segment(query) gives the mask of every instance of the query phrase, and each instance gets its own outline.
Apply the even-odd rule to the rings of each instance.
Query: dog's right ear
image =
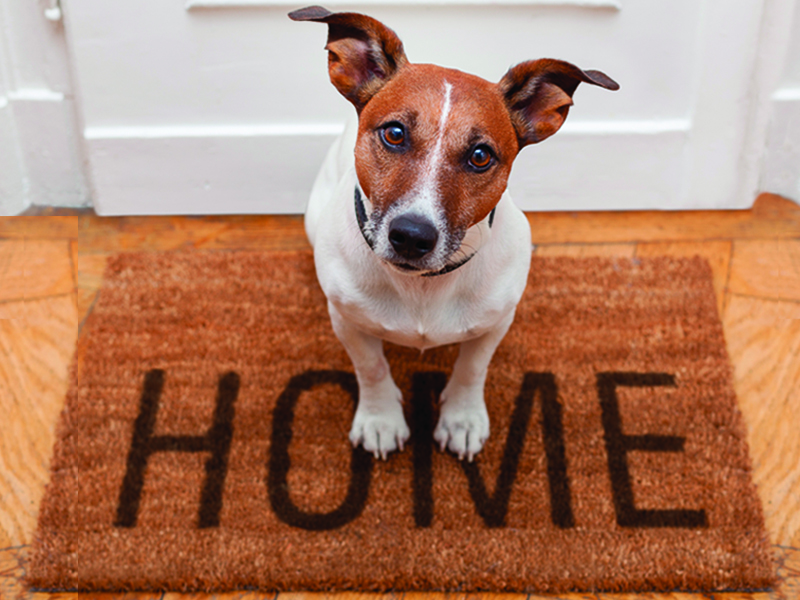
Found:
[[[288,13],[291,19],[297,21],[312,21],[325,23],[329,26],[327,46],[330,80],[343,96],[353,103],[359,113],[367,103],[400,68],[408,62],[401,41],[393,31],[375,19],[358,13],[332,13],[323,7],[313,6]]]
[[[511,68],[497,85],[504,98],[516,130],[520,147],[539,142],[556,133],[565,121],[572,102],[572,97],[578,85],[582,82],[611,90],[618,90],[620,85],[600,71],[590,70],[584,71],[572,64],[564,61],[551,59],[540,59],[521,63]]]

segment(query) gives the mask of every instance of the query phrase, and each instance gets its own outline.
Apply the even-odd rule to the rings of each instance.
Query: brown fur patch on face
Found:
[[[408,198],[434,170],[439,202],[443,208],[451,235],[462,235],[467,228],[485,218],[499,200],[505,190],[512,163],[519,150],[517,136],[502,96],[496,86],[479,77],[433,65],[407,65],[365,106],[360,115],[358,141],[356,147],[356,170],[362,189],[378,211],[385,212],[395,202]],[[380,138],[381,127],[393,122],[401,123],[406,131],[405,147],[400,150],[388,149]],[[471,169],[468,162],[470,153],[478,144],[490,147],[494,162],[484,173]],[[449,111],[443,130],[440,130],[446,85],[451,86]],[[431,160],[438,142],[440,142],[440,160],[434,165]]]

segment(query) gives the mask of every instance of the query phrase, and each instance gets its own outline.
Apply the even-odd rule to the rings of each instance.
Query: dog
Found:
[[[356,13],[333,13],[317,5],[290,12],[290,19],[328,24],[328,66],[331,83],[356,108],[357,116],[332,146],[315,181],[305,215],[305,230],[313,248],[317,277],[326,297],[333,330],[351,358],[360,391],[349,440],[384,460],[391,451],[401,450],[411,434],[403,415],[401,392],[394,382],[383,349],[383,340],[423,350],[447,344],[461,344],[451,376],[440,396],[440,416],[433,435],[440,448],[472,461],[489,437],[489,420],[484,399],[484,385],[491,358],[510,326],[527,281],[532,250],[530,226],[523,212],[513,204],[506,189],[512,163],[521,148],[552,136],[565,121],[574,93],[581,81],[615,91],[620,86],[601,71],[586,71],[561,60],[543,59],[524,62],[511,68],[498,84],[455,70],[434,65],[410,63],[395,32],[372,17]]]

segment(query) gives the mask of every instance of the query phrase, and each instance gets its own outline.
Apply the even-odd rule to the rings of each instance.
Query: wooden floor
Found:
[[[719,308],[735,373],[735,387],[748,427],[754,470],[782,583],[780,589],[768,594],[715,594],[714,598],[800,598],[800,207],[777,196],[762,195],[752,210],[736,212],[533,213],[529,215],[538,255],[705,256],[713,267]],[[91,310],[109,254],[144,249],[260,249],[265,251],[307,247],[300,217],[102,218],[83,212],[74,216],[32,216],[0,219],[0,598],[75,598],[77,594],[31,594],[20,583],[47,473],[55,426],[65,391],[67,367],[83,320]],[[405,600],[439,600],[446,594],[405,594]],[[178,599],[179,594],[130,594],[125,597]],[[216,594],[226,598],[262,598],[258,593]],[[282,600],[305,600],[313,594],[280,594]],[[339,600],[365,600],[363,594],[339,594]],[[79,594],[83,598],[114,598],[113,594]],[[690,598],[689,593],[671,595],[638,597]],[[597,598],[593,595],[576,595],[569,598]]]

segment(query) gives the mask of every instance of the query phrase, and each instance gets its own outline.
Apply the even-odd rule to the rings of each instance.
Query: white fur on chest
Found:
[[[390,342],[423,350],[437,346],[460,342],[477,337],[493,327],[508,309],[511,298],[503,298],[504,294],[484,294],[481,300],[476,299],[476,290],[467,289],[450,281],[436,281],[447,275],[436,278],[414,278],[410,281],[394,281],[390,277],[358,278],[345,286],[338,277],[325,278],[326,294],[342,315],[365,332]],[[405,280],[412,277],[398,275]]]

